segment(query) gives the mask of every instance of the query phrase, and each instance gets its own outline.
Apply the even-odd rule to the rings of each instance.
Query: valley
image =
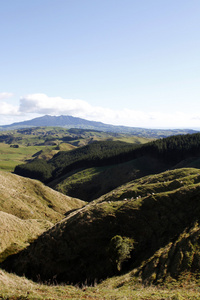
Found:
[[[122,132],[109,132],[90,129],[41,126],[36,127],[12,129],[0,132],[0,249],[0,299],[157,299],[199,299],[200,295],[200,226],[200,133],[174,135],[162,138],[144,137]]]

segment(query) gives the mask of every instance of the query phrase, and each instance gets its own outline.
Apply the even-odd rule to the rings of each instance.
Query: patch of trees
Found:
[[[12,144],[15,143],[20,142],[22,139],[22,137],[15,137],[14,135],[10,134],[6,135],[8,134],[3,134],[1,135],[0,136],[0,143]]]
[[[146,144],[141,148],[142,152],[142,153],[151,155],[151,156],[159,158],[170,165],[176,164],[183,160],[188,158],[191,157],[200,156],[200,133],[196,133],[194,134],[190,134],[173,136],[166,138],[160,139],[150,143]]]
[[[26,128],[24,129],[19,129],[18,128],[17,133],[25,135],[31,135],[34,130],[35,132],[35,127],[34,129],[32,128]]]
[[[15,173],[22,176],[40,180],[40,181],[45,182],[50,178],[51,178],[52,170],[52,166],[45,161],[46,160],[39,159],[35,159],[35,160],[31,162],[26,164],[22,164],[15,167]]]
[[[13,135],[0,135],[0,140],[1,144],[3,142],[10,144],[8,143],[12,143],[14,139]]]
[[[75,169],[89,167],[98,166],[102,166],[112,164],[120,163],[125,158],[127,153],[139,146],[122,142],[103,141],[101,142],[94,142],[83,147],[78,148],[70,151],[61,151],[55,155],[52,159],[47,162],[43,161],[39,163],[40,160],[35,160],[29,163],[21,165],[18,165],[15,169],[14,173],[27,177],[38,179],[44,182],[46,182],[54,178],[64,175],[65,173]],[[40,171],[37,172],[39,167]],[[47,170],[46,172],[43,168]]]
[[[68,129],[68,132],[74,134],[84,134],[88,132],[91,132],[100,133],[101,131],[93,129],[85,129],[75,128],[72,128]]]
[[[200,133],[195,133],[197,134],[178,135],[154,141],[141,146],[142,145],[137,145],[120,142],[108,141],[94,142],[85,146],[69,151],[61,151],[55,155],[52,159],[47,162],[38,160],[34,160],[33,162],[17,166],[14,172],[20,175],[38,179],[44,182],[46,182],[59,177],[69,172],[77,169],[117,164],[129,161],[143,156],[154,157],[168,164],[170,167],[189,157],[200,156]]]
[[[81,139],[84,137],[80,136],[66,136],[62,138],[63,143],[64,142],[69,142],[77,139]]]
[[[60,152],[52,158],[50,162],[54,168],[53,177],[58,177],[65,174],[67,172],[71,171],[75,169],[80,168],[99,166],[103,166],[107,165],[116,164],[122,162],[126,156],[127,153],[130,152],[137,147],[136,145],[120,142],[106,141],[101,142],[94,142],[83,147],[78,148],[69,152]]]

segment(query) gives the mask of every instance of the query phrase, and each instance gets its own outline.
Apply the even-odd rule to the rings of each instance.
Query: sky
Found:
[[[99,121],[109,124],[149,128],[200,128],[200,0],[59,0],[0,0],[0,125],[27,120],[45,115],[69,115],[95,121]]]

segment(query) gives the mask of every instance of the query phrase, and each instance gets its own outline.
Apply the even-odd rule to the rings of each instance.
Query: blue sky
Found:
[[[0,121],[1,125],[28,119],[46,114],[55,115],[70,115],[112,124],[154,128],[200,128],[200,0],[194,0],[139,0],[0,0]]]

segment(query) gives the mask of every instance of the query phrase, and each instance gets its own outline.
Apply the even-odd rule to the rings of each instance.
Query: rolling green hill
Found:
[[[90,201],[110,191],[120,185],[145,175],[158,173],[168,169],[184,167],[200,167],[200,133],[193,134],[173,136],[143,144],[133,144],[116,141],[104,141],[94,142],[88,145],[67,152],[61,151],[48,161],[40,160],[35,160],[29,163],[17,166],[15,169],[15,173],[20,175],[38,179],[46,183],[53,188],[68,195],[82,199],[86,201]]]
[[[118,140],[132,143],[141,144],[153,139],[151,138],[139,137],[132,134],[128,134],[109,132],[105,132],[96,130],[84,129],[78,129],[74,128],[68,129],[60,127],[31,127],[27,128],[13,130],[1,131],[0,134],[0,141],[10,145],[14,145],[35,146],[58,146],[63,143],[67,143],[77,147],[86,145],[94,141],[105,140]]]
[[[74,198],[66,196],[51,189],[43,185],[41,182],[22,177],[6,172],[0,171],[0,261],[1,261],[10,254],[15,253],[24,248],[33,240],[37,238],[41,233],[45,231],[58,221],[62,220],[69,211],[77,209],[86,204],[84,202]]]
[[[22,161],[21,170],[28,170],[38,175],[46,176],[49,185],[58,191],[51,189],[39,181],[0,171],[0,267],[5,269],[0,269],[0,299],[67,299],[136,299],[140,300],[153,299],[157,300],[166,299],[200,299],[199,282],[200,262],[200,197],[200,134],[174,136],[142,144],[147,141],[124,135],[108,135],[88,130],[51,128],[31,128],[12,133],[17,140],[10,141],[10,135],[2,137],[2,159],[5,151],[9,151],[10,158],[15,154]],[[23,150],[28,162],[24,165]],[[34,283],[26,278],[32,279],[41,283]],[[91,202],[85,204],[80,198]],[[65,285],[71,282],[77,286]],[[11,272],[24,276],[19,277]]]
[[[14,130],[9,130],[0,132],[0,169],[12,172],[17,165],[31,161],[37,158],[40,159],[47,160],[51,159],[54,155],[60,151],[68,151],[91,143],[95,141],[107,140],[112,141],[121,141],[136,144],[142,144],[148,142],[149,139],[126,134],[110,133],[102,132],[93,130],[75,129],[68,129],[57,127],[33,127],[35,128],[30,128]]]
[[[101,167],[86,168],[82,170],[76,170],[73,172],[68,172],[63,176],[50,182],[49,186],[58,191],[68,195],[82,199],[86,201],[91,201],[120,186],[134,179],[139,178],[148,174],[158,173],[169,168],[168,164],[162,163],[157,159],[149,157],[142,156],[144,157],[137,158],[127,162],[115,165],[116,164],[112,165]]]
[[[4,260],[8,256],[21,250],[29,245],[29,243],[35,239],[41,234],[48,229],[53,226],[52,222],[42,219],[29,219],[23,220],[11,214],[6,213],[0,210],[0,229],[1,227],[0,234],[0,262]]]
[[[44,233],[25,250],[5,260],[2,265],[6,269],[20,274],[24,274],[29,278],[37,279],[39,273],[41,280],[48,280],[55,277],[58,282],[90,282],[99,281],[106,278],[130,272],[129,279],[133,278],[140,279],[145,284],[165,282],[167,280],[177,280],[186,272],[198,280],[200,249],[199,227],[200,205],[199,197],[200,193],[200,169],[185,169],[168,171],[156,175],[146,176],[126,184],[90,203],[84,207],[70,214],[60,222]]]
[[[19,175],[26,176],[32,178],[38,179],[44,182],[48,182],[66,174],[66,173],[77,169],[96,166],[104,166],[119,163],[128,160],[127,155],[139,146],[135,144],[129,144],[124,142],[116,141],[102,141],[100,142],[94,142],[88,145],[69,151],[61,151],[50,160],[46,161],[37,159],[29,163],[20,165],[15,168],[15,173]]]
[[[74,198],[66,196],[51,189],[40,182],[35,180],[33,180],[15,175],[8,172],[0,171],[0,210],[4,212],[9,213],[19,218],[24,219],[43,219],[55,223],[63,218],[65,213],[68,211],[82,207],[85,203],[84,202]]]

